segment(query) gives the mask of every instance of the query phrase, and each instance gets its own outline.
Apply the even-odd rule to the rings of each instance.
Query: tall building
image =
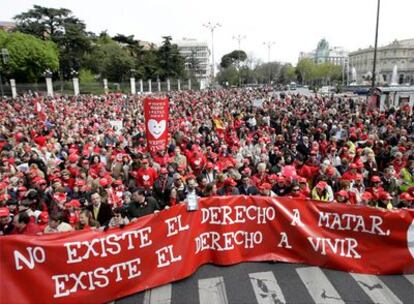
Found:
[[[377,61],[376,65],[377,77],[377,82],[380,84],[389,84],[394,82],[392,78],[393,72],[396,69],[397,74],[395,79],[397,84],[405,84],[407,83],[414,84],[414,39],[408,39],[404,40],[395,40],[386,46],[378,47],[377,52]],[[369,48],[364,49],[360,49],[349,54],[349,63],[350,69],[355,68],[357,81],[359,84],[370,80],[372,76],[374,48],[370,46]]]
[[[312,59],[316,63],[322,63],[329,62],[338,65],[345,65],[348,57],[348,52],[343,48],[337,46],[330,48],[329,44],[325,39],[321,39],[318,43],[317,48],[310,52],[300,52],[299,56],[299,60],[306,58]]]
[[[183,38],[182,40],[174,42],[178,47],[180,53],[185,59],[185,66],[188,71],[194,72],[195,76],[199,81],[208,82],[211,76],[210,51],[207,42],[203,41],[199,41],[195,39]]]

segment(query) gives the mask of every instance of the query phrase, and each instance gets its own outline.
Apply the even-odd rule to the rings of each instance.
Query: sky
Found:
[[[207,0],[203,1],[195,0],[118,0],[114,1],[80,0],[36,0],[0,0],[0,21],[11,21],[15,15],[28,10],[35,4],[50,7],[70,9],[74,15],[85,22],[88,30],[97,33],[107,30],[110,35],[121,34],[134,35],[136,39],[149,41],[159,44],[167,34],[177,41],[185,37],[208,42],[211,48],[211,32],[202,25],[209,22],[222,24],[214,32],[214,44],[215,60],[218,64],[222,55],[238,48],[238,42],[233,37],[245,37],[241,42],[241,49],[251,56],[264,62],[268,61],[268,47],[263,43],[272,42],[270,61],[290,62],[295,65],[301,51],[308,52],[316,48],[318,41],[323,38],[327,39],[330,46],[340,46],[349,51],[353,51],[374,45],[377,0],[249,0]],[[414,38],[414,0],[381,0],[378,46],[385,45],[396,39]]]

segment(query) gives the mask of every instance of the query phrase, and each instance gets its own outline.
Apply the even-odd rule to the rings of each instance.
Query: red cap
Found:
[[[400,200],[410,201],[414,201],[414,199],[409,193],[405,192],[403,193],[401,193],[400,196]]]
[[[49,220],[49,216],[48,212],[44,211],[40,213],[38,217],[38,220],[40,224],[47,224]]]
[[[83,180],[77,180],[75,183],[76,186],[81,187],[85,185],[87,183]]]
[[[329,166],[326,170],[326,174],[330,176],[333,176],[335,173],[335,169],[331,166]]]
[[[260,185],[259,189],[262,190],[271,190],[272,188],[271,184],[267,183],[262,183],[264,184]]]
[[[351,169],[358,169],[358,165],[355,163],[351,163],[349,167]]]
[[[70,154],[68,158],[69,162],[74,163],[76,163],[78,161],[79,157],[77,154]]]
[[[349,197],[348,192],[345,190],[341,190],[337,192],[336,195],[339,196],[347,198]]]
[[[303,177],[300,176],[299,175],[297,179],[299,183],[307,183],[307,179]]]
[[[115,185],[119,185],[118,186],[123,184],[122,180],[115,180],[114,183]],[[161,170],[162,172],[162,169]]]
[[[103,187],[107,186],[109,183],[107,179],[106,178],[102,178],[99,180],[99,184]]]
[[[380,182],[381,182],[381,180],[379,176],[372,176],[371,178],[371,182],[375,183]]]
[[[315,187],[319,189],[325,189],[327,185],[327,183],[323,181],[319,181],[316,185]]]
[[[368,200],[372,200],[373,198],[372,194],[369,192],[364,192],[361,196],[362,199],[368,201]]]
[[[389,193],[384,191],[383,193],[382,191],[379,195],[379,199],[384,200],[391,200],[392,198],[392,197]]]
[[[10,215],[10,212],[8,208],[6,207],[0,207],[0,217],[6,217]]]
[[[227,186],[233,186],[233,187],[237,185],[237,184],[232,178],[228,178],[224,181],[224,185]]]
[[[70,201],[65,205],[71,206],[69,207],[80,208],[81,205],[79,201],[74,199]]]

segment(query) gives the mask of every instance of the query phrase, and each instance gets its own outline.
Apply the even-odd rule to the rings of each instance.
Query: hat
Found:
[[[75,184],[77,187],[81,187],[85,185],[87,183],[83,180],[77,180],[75,183]]]
[[[391,200],[392,198],[392,196],[390,195],[391,194],[385,191],[384,191],[380,193],[379,194],[379,199],[382,200]]]
[[[366,201],[372,200],[373,198],[372,194],[369,192],[364,192],[361,196],[362,199]]]
[[[267,183],[264,183],[258,187],[260,188],[258,189],[263,190],[271,190],[272,188],[271,184]]]
[[[61,203],[64,203],[65,202],[67,198],[66,193],[58,192],[54,194],[53,193],[53,197],[57,202]]]
[[[358,169],[358,165],[355,163],[351,163],[349,167],[351,169]]]
[[[307,183],[307,179],[303,177],[300,176],[299,175],[297,179],[299,183]]]
[[[81,204],[80,204],[79,200],[74,199],[65,204],[67,205],[67,206],[76,208],[80,208]]]
[[[410,201],[414,201],[414,197],[412,197],[409,193],[405,192],[403,193],[401,193],[399,199],[400,197],[400,200]]]
[[[336,195],[339,196],[347,198],[349,197],[348,192],[345,190],[341,190],[337,192]]]
[[[41,224],[47,224],[49,220],[49,215],[47,211],[44,211],[40,213],[38,217],[38,222]]]
[[[379,176],[372,176],[371,178],[371,182],[376,183],[381,182],[381,180]]]
[[[107,186],[109,183],[108,179],[104,178],[101,178],[99,181],[99,185],[103,187]]]
[[[8,208],[6,207],[0,207],[0,217],[6,217],[10,215],[10,212]]]
[[[74,154],[70,154],[68,158],[69,162],[74,163],[76,163],[78,161],[79,157],[77,154],[73,153]]]
[[[326,169],[326,174],[330,176],[333,176],[335,174],[335,170],[334,167],[330,166]]]
[[[224,185],[227,186],[233,186],[233,187],[237,185],[237,183],[231,178],[226,178],[225,182],[224,180]]]
[[[327,185],[327,183],[323,181],[319,181],[316,185],[315,187],[319,189],[325,189]]]

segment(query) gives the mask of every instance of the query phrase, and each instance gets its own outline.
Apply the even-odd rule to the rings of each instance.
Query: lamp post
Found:
[[[212,78],[214,81],[215,73],[215,68],[214,51],[214,30],[219,27],[221,27],[221,24],[217,23],[208,22],[207,24],[203,24],[203,26],[207,28],[211,31],[212,47]]]
[[[371,93],[373,96],[374,92],[376,77],[376,66],[377,50],[378,32],[379,23],[380,5],[380,0],[377,0],[377,9],[376,22],[375,39],[374,50],[373,67],[372,78]]]
[[[73,88],[74,92],[74,96],[76,96],[80,94],[79,85],[78,72],[74,69],[72,67],[70,74],[72,77]]]
[[[6,48],[2,48],[1,51],[2,57],[2,61],[5,66],[8,62],[9,56],[8,50]],[[3,87],[2,72],[3,70],[1,64],[0,67],[0,83],[1,97],[5,96],[4,95]]]
[[[130,68],[130,86],[131,94],[134,95],[136,94],[136,89],[135,78],[135,74],[136,70],[132,68],[131,70]]]
[[[242,40],[246,38],[246,37],[244,34],[243,36],[239,34],[237,36],[233,36],[233,40],[236,40],[238,43],[238,51],[241,51],[241,46],[240,48],[241,42]],[[241,86],[240,69],[240,59],[237,60],[238,77],[238,83],[239,87]]]
[[[270,59],[270,55],[271,47],[276,44],[275,43],[274,41],[269,41],[267,42],[263,42],[263,46],[264,45],[267,47],[268,51],[268,63],[269,69],[268,67],[269,71],[269,85],[271,82],[271,70]]]
[[[51,69],[47,69],[44,73],[43,75],[44,75],[46,81],[47,93],[48,96],[52,96],[52,98],[54,94],[53,89],[52,77],[53,73],[49,70]]]

